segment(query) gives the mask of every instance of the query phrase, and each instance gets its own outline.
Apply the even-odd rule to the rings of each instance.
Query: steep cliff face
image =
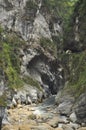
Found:
[[[85,17],[86,13],[85,4],[86,6],[86,2],[85,0],[81,1],[83,0],[79,0],[76,4],[74,9],[74,13],[72,14],[71,19],[68,26],[66,31],[65,33],[66,37],[65,38],[65,43],[67,44],[64,44],[64,49],[66,50],[68,49],[74,52],[78,52],[82,51],[86,49],[86,43],[85,45],[86,41],[86,36],[85,38],[86,32],[86,28],[85,30],[86,24],[86,19]]]
[[[9,0],[1,0],[0,3],[0,24],[1,28],[0,32],[1,54],[1,62],[0,67],[2,71],[3,75],[1,79],[1,85],[3,88],[3,92],[6,86],[11,89],[20,88],[25,85],[25,92],[20,95],[21,96],[26,97],[28,94],[27,90],[31,85],[32,89],[36,89],[36,101],[39,96],[38,93],[39,93],[45,97],[49,96],[51,94],[56,94],[58,90],[62,87],[63,87],[64,81],[63,74],[63,70],[61,65],[59,61],[56,59],[57,55],[57,45],[56,43],[58,39],[59,33],[61,36],[62,32],[62,29],[60,25],[59,19],[59,15],[53,15],[54,13],[49,7],[50,1],[48,4],[46,1],[38,0],[13,0],[15,1]]]
[[[35,38],[35,41],[41,37],[43,37],[48,38],[52,40],[52,35],[57,35],[57,31],[60,32],[62,31],[61,28],[58,23],[58,19],[54,19],[57,17],[52,15],[54,14],[50,14],[50,13],[47,7],[46,2],[45,2],[41,0],[22,0],[22,1],[20,0],[16,1],[18,0],[13,1],[9,0],[1,0],[0,3],[0,21],[1,25],[9,30],[11,30],[18,33],[20,35],[21,35],[24,40],[31,42],[32,39],[32,42]],[[50,23],[52,26],[52,32],[51,30]]]
[[[85,122],[86,124],[86,101],[85,103],[86,95],[86,50],[86,36],[85,38],[86,32],[86,17],[85,19],[86,12],[86,8],[83,6],[86,6],[86,1],[84,0],[80,0],[76,3],[72,17],[70,20],[68,27],[65,32],[64,37],[66,38],[64,41],[64,51],[62,55],[61,56],[62,59],[61,59],[65,73],[65,77],[66,83],[64,89],[62,90],[62,94],[61,94],[57,95],[57,99],[56,100],[58,104],[61,103],[61,104],[59,107],[60,111],[64,113],[65,114],[71,113],[74,110],[77,115],[77,121],[81,122]],[[68,110],[66,108],[67,104],[69,105]],[[64,108],[62,105],[61,107],[63,101]],[[58,96],[60,95],[60,97]],[[66,98],[65,96],[66,94]]]
[[[85,17],[86,13],[86,9],[83,7],[86,5],[86,1],[84,0],[83,1],[79,0],[76,4],[74,10],[74,12],[72,16],[72,20],[71,20],[72,22],[70,26],[70,28],[74,28],[72,29],[70,29],[69,34],[67,40],[69,40],[69,44],[65,43],[64,43],[69,50],[69,54],[67,54],[69,58],[67,58],[69,63],[69,71],[70,74],[69,78],[70,76],[69,80],[71,86],[72,84],[76,90],[77,88],[77,95],[79,95],[85,92],[86,92],[86,87],[85,83],[86,83],[85,77],[86,69],[86,59],[85,57],[86,53],[85,48],[86,50],[86,36],[85,38],[86,32],[86,19]],[[73,42],[70,41],[72,40]]]

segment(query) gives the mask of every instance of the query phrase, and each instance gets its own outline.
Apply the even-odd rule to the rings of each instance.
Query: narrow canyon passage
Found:
[[[0,111],[0,123],[2,123],[2,130],[86,130],[86,0],[0,0]],[[6,110],[4,114],[5,108]]]

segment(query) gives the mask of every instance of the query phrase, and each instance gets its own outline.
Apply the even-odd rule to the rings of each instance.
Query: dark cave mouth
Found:
[[[44,86],[48,86],[48,90],[47,88],[48,93],[49,93],[53,95],[57,94],[57,91],[55,90],[56,86],[55,82],[54,84],[54,79],[52,82],[50,79],[46,74],[42,74],[41,78],[43,82]]]
[[[58,67],[57,61],[55,60],[51,60],[50,62],[50,60],[46,55],[42,54],[38,55],[37,55],[33,58],[32,59],[27,65],[27,68],[26,68],[30,73],[37,72],[40,77],[40,78],[42,82],[42,84],[40,84],[43,89],[44,87],[44,89],[46,93],[54,95],[57,94],[58,89],[57,85],[58,86],[56,81],[55,72],[56,74],[55,69],[57,65]],[[45,70],[43,71],[46,71],[45,66],[47,66],[49,70],[47,70],[47,72],[46,73],[41,70],[43,69],[40,69],[40,62]],[[49,74],[48,72],[49,71]]]

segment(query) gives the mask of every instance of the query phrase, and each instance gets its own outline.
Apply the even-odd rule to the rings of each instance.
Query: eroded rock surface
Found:
[[[37,40],[41,37],[43,37],[48,38],[52,40],[52,35],[57,35],[57,32],[55,31],[61,32],[62,30],[59,24],[58,23],[58,18],[55,22],[53,19],[51,15],[47,13],[48,12],[46,6],[42,0],[33,1],[33,0],[18,0],[13,1],[9,0],[1,0],[0,3],[0,21],[1,25],[2,25],[9,30],[11,30],[17,33],[23,37],[24,39],[24,40],[32,42],[34,39],[35,41]],[[53,31],[50,30],[49,24],[52,20]],[[45,10],[46,7],[46,11]]]

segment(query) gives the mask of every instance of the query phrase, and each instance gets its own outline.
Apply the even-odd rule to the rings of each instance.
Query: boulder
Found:
[[[13,96],[12,102],[12,104],[15,108],[17,105],[17,103],[14,97]]]
[[[26,96],[26,104],[32,104],[31,98],[27,95]]]
[[[58,127],[58,123],[59,119],[58,117],[55,117],[53,118],[49,121],[46,123],[48,124],[52,127],[54,128]]]
[[[77,118],[75,112],[74,112],[70,115],[69,119],[73,122],[76,122],[77,120]]]
[[[43,123],[42,125],[36,126],[31,127],[31,129],[36,130],[52,130],[54,129],[47,124]]]
[[[71,127],[67,125],[64,125],[62,126],[63,130],[73,130],[73,128],[71,128]]]
[[[71,111],[72,106],[73,104],[69,101],[65,101],[61,103],[60,103],[58,107],[58,112],[59,110],[60,114],[65,115],[69,115]]]
[[[55,130],[63,130],[63,128],[55,128]]]
[[[61,112],[60,113],[60,114],[68,116],[71,114],[72,108],[73,105],[75,100],[74,97],[75,96],[70,95],[72,94],[67,93],[65,89],[64,90],[60,90],[57,94],[55,100],[57,107],[57,111]]]
[[[75,130],[79,128],[81,126],[79,124],[70,122],[68,125]]]
[[[76,130],[86,130],[86,127],[82,127],[78,129]]]
[[[86,125],[86,93],[82,93],[84,94],[81,94],[76,103],[74,106],[74,109],[77,117],[77,121],[80,123],[85,123]]]

